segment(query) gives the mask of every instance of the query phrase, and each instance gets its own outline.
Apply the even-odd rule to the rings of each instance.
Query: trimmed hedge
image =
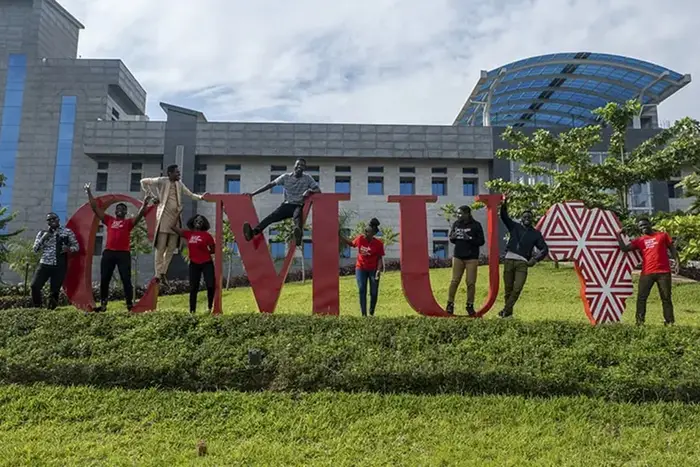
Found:
[[[620,401],[647,401],[656,400],[700,402],[700,329],[685,327],[636,327],[621,325],[592,327],[587,324],[490,320],[404,318],[400,319],[377,319],[258,315],[194,316],[176,312],[133,315],[115,313],[87,314],[71,311],[27,310],[0,311],[0,383],[86,384],[101,387],[145,388],[150,387],[202,390],[367,391],[386,393],[409,393],[516,394],[533,396],[584,395]]]

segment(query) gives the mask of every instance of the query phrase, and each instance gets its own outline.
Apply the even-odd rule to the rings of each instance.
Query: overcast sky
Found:
[[[691,73],[695,81],[658,107],[661,122],[689,115],[700,120],[700,1],[692,0],[397,0],[58,0],[84,24],[79,51],[83,58],[121,58],[148,92],[148,112],[153,120],[165,117],[157,104],[162,101],[203,111],[209,120],[437,124],[451,124],[476,82],[481,69],[491,69],[526,56],[568,51],[583,51],[619,54],[654,62],[684,74]]]

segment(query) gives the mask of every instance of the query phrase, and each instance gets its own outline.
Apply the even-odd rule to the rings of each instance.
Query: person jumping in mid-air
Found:
[[[215,268],[211,257],[215,252],[215,241],[209,232],[210,224],[206,217],[198,214],[188,220],[186,225],[187,229],[180,229],[176,222],[172,226],[172,230],[187,241],[189,260],[189,276],[190,290],[189,301],[191,313],[195,313],[200,282],[203,275],[207,291],[208,310],[211,314],[215,292]]]
[[[317,182],[309,175],[305,173],[306,163],[305,159],[296,159],[293,172],[281,175],[274,180],[255,191],[246,195],[251,197],[269,190],[275,186],[284,186],[284,202],[279,207],[266,217],[254,228],[247,222],[243,224],[244,238],[248,241],[260,234],[270,225],[292,217],[294,221],[294,237],[296,246],[301,246],[303,235],[303,209],[305,198],[313,193],[317,193],[321,191]]]

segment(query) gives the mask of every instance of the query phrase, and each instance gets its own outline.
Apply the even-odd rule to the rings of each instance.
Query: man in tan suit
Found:
[[[156,234],[154,238],[155,258],[155,276],[162,282],[166,282],[166,274],[175,251],[179,246],[179,236],[174,233],[171,228],[176,222],[178,226],[182,226],[180,216],[183,209],[182,204],[182,194],[199,201],[205,196],[192,193],[180,180],[181,174],[178,165],[169,165],[167,169],[167,177],[144,178],[139,182],[146,195],[151,195],[158,201]]]

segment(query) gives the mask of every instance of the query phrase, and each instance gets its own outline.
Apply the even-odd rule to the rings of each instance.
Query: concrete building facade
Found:
[[[469,116],[470,100],[452,126],[402,125],[209,122],[203,112],[162,103],[166,121],[151,121],[145,114],[146,92],[121,60],[77,59],[78,35],[83,26],[54,0],[0,0],[0,167],[7,180],[0,196],[0,204],[18,213],[15,225],[25,227],[29,237],[44,226],[45,213],[55,210],[64,221],[86,200],[83,185],[90,182],[96,194],[122,193],[141,198],[139,179],[160,175],[167,164],[181,165],[184,183],[196,192],[250,192],[292,167],[296,157],[306,158],[310,173],[318,178],[323,192],[351,192],[352,199],[340,208],[353,213],[355,221],[378,217],[383,225],[398,229],[398,206],[386,203],[386,196],[394,194],[437,194],[438,202],[428,207],[429,255],[449,257],[447,246],[448,223],[438,214],[442,204],[471,204],[476,194],[488,192],[485,183],[492,178],[519,178],[517,167],[494,157],[496,149],[504,147],[500,135],[506,125],[514,124],[506,118],[499,127]],[[665,180],[640,189],[640,210],[668,210],[678,206],[668,196],[676,194]],[[556,131],[566,130],[562,109],[551,111],[561,119],[549,118],[541,95],[530,105],[539,105],[540,123],[521,112],[515,125],[529,131],[536,127],[549,127]],[[632,147],[656,132],[655,101],[649,101],[642,128],[630,130],[629,141]],[[282,194],[274,192],[254,198],[260,219],[282,202]],[[187,203],[184,218],[200,212],[213,220],[214,208],[210,203]],[[153,270],[151,257],[141,262],[145,278]],[[591,123],[579,115],[571,119],[572,125]],[[273,255],[283,254],[284,245],[273,244]],[[475,89],[490,86],[487,73]],[[175,263],[171,273],[182,275],[182,263]],[[398,257],[398,245],[388,249],[389,256]],[[95,264],[99,261],[102,239],[98,239]],[[309,261],[312,250],[306,246],[301,254]],[[504,88],[503,95],[519,97],[511,90]],[[492,106],[495,115],[504,112]],[[486,92],[498,96],[499,90]],[[565,98],[555,100],[562,106]]]

